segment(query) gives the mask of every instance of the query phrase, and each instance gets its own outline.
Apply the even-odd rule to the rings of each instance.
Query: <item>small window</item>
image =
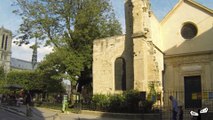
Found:
[[[5,46],[5,50],[7,50],[8,38],[8,36],[6,36]]]
[[[3,50],[4,46],[4,41],[5,35],[2,36],[2,42],[1,47]]]
[[[190,22],[187,22],[186,24],[185,22],[181,30],[181,34],[184,39],[191,39],[195,37],[197,35],[198,31],[196,26],[194,26],[196,25]]]

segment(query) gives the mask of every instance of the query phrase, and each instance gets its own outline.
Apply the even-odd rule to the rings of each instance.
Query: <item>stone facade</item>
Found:
[[[172,95],[176,97],[181,104],[185,105],[186,108],[191,106],[187,103],[191,100],[194,104],[199,103],[199,94],[202,94],[206,91],[213,91],[213,43],[212,38],[213,31],[212,27],[213,19],[213,11],[191,0],[180,0],[161,22],[158,21],[150,9],[150,4],[149,0],[126,0],[125,3],[126,25],[126,35],[112,37],[96,40],[94,41],[93,50],[93,94],[101,93],[104,94],[121,92],[124,90],[136,89],[136,90],[149,92],[149,85],[154,83],[156,91],[162,95],[161,98],[165,106],[170,106],[168,96]],[[192,84],[196,83],[200,89],[197,93],[187,84],[196,78],[196,80]],[[198,100],[188,96],[187,90],[189,90],[191,96],[197,95]],[[212,101],[208,99],[201,99],[201,105],[204,105],[205,101]],[[116,84],[120,85],[120,89]]]
[[[158,83],[158,91],[161,92],[162,90],[162,85],[161,81],[162,76],[161,72],[163,68],[163,55],[161,51],[159,51],[158,47],[153,44],[151,32],[156,29],[151,28],[151,24],[152,19],[156,19],[151,16],[150,8],[150,4],[148,0],[141,1],[139,0],[126,0],[125,3],[126,12],[125,10],[126,18],[126,35],[113,37],[102,39],[96,40],[94,41],[93,52],[93,93],[115,93],[123,90],[116,90],[116,85],[115,79],[117,75],[116,74],[115,62],[117,58],[123,58],[125,63],[125,90],[136,89],[140,91],[149,91],[149,84],[155,82],[153,83]]]
[[[0,65],[3,66],[5,71],[8,72],[10,70],[10,66],[11,52],[12,33],[11,31],[6,29],[3,27],[1,27],[0,30],[0,46],[1,44],[0,50],[0,54],[1,56],[0,61]]]
[[[119,57],[125,57],[125,54],[123,54],[125,41],[125,36],[116,36],[114,37],[103,39],[98,40],[94,42],[93,53],[93,86],[97,86],[93,88],[95,94],[96,93],[112,93],[114,90],[115,92],[114,77],[116,77],[112,74],[115,72],[114,64],[114,61]]]

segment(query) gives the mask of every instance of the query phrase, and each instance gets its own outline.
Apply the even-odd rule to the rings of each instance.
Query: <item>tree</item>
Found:
[[[21,70],[12,70],[14,71],[10,71],[7,75],[7,82],[8,86],[10,84],[16,84],[21,86],[26,90],[42,90],[43,84],[42,85],[42,81],[39,80],[39,76],[38,75],[35,71]]]
[[[92,54],[92,48],[93,40],[96,39],[121,34],[121,26],[118,21],[117,21],[111,5],[108,0],[16,0],[19,7],[19,9],[13,12],[22,16],[23,24],[21,24],[19,31],[20,35],[19,38],[21,38],[20,41],[16,41],[17,44],[20,45],[24,43],[28,43],[31,38],[37,38],[42,41],[45,41],[46,45],[54,45],[55,52],[64,53],[57,56],[63,57],[62,61],[65,70],[69,75],[73,76],[80,76],[81,71],[89,70],[91,74]],[[48,59],[51,55],[47,57]]]
[[[5,76],[5,72],[3,66],[0,66],[0,80],[4,80]]]
[[[38,66],[37,71],[40,76],[40,80],[43,81],[44,87],[43,89],[49,93],[58,92],[63,92],[64,90],[61,83],[62,83],[63,78],[64,78],[68,77],[65,74],[65,64],[63,64],[63,59],[66,57],[64,57],[62,52],[56,52],[58,51],[51,53],[45,57],[44,61],[41,62]]]
[[[4,87],[6,84],[5,78],[6,74],[4,70],[3,66],[0,66],[0,93],[3,93],[5,91]]]

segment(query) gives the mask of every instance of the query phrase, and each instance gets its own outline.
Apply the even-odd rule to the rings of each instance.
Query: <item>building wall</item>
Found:
[[[171,94],[178,100],[179,104],[185,106],[185,102],[184,77],[191,76],[201,76],[201,94],[207,91],[210,92],[213,90],[213,83],[212,79],[213,79],[212,73],[213,69],[212,64],[213,46],[213,41],[212,37],[213,31],[212,27],[213,19],[213,13],[208,10],[208,9],[198,5],[196,5],[190,2],[184,1],[180,1],[176,6],[167,16],[161,23],[161,38],[163,42],[163,51],[165,54],[164,58],[165,70],[164,78],[163,82],[164,86],[164,106],[171,106],[168,98]],[[184,39],[181,35],[181,29],[185,22],[191,22],[197,27],[198,31],[197,35],[191,39]],[[209,106],[213,103],[211,100],[202,98],[202,104],[203,106],[208,104]]]
[[[11,50],[12,34],[12,32],[2,27],[0,29],[0,65],[2,65],[3,66],[5,71],[8,72],[10,70],[10,66]]]
[[[114,72],[115,74],[114,65],[116,58],[120,57],[124,58],[127,64],[126,78],[127,89],[135,89],[141,91],[145,91],[149,93],[149,83],[156,83],[156,91],[163,94],[164,106],[170,107],[171,104],[168,98],[171,95],[175,96],[180,104],[184,106],[184,77],[189,76],[194,76],[198,75],[201,76],[201,83],[202,93],[206,91],[213,91],[213,41],[212,37],[213,31],[212,27],[213,19],[213,14],[209,9],[199,5],[192,1],[191,2],[186,0],[180,1],[160,23],[150,11],[146,11],[148,4],[142,3],[149,0],[140,1],[136,0],[125,0],[126,16],[126,35],[107,38],[94,41],[93,48],[93,93],[113,93],[120,92],[115,90],[115,83]],[[181,35],[181,29],[185,22],[191,22],[197,27],[198,31],[197,35],[191,39],[184,39]],[[213,104],[211,100],[207,99],[202,99],[202,105]]]
[[[161,28],[161,27],[159,22],[155,16],[154,13],[151,12],[150,17],[150,25],[151,31],[150,35],[152,39],[153,44],[154,44],[161,50],[162,50],[163,44],[163,43],[160,37],[161,33],[160,35],[161,31],[160,32]]]
[[[124,57],[123,53],[125,48],[125,36],[116,36],[114,37],[110,37],[108,38],[95,40],[93,44],[93,92],[94,94],[99,93],[105,94],[109,93],[113,93],[115,92],[114,75],[115,72],[114,67],[115,60],[120,57]]]
[[[167,16],[161,23],[161,37],[163,41],[163,51],[164,51],[166,55],[180,54],[184,53],[197,52],[202,51],[213,50],[212,43],[212,38],[213,30],[212,26],[213,20],[213,14],[200,9],[197,7],[188,4],[182,1],[181,2],[175,9],[173,9],[172,13],[167,15]],[[195,24],[197,26],[198,32],[197,36],[190,40],[186,40],[182,37],[180,32],[182,27],[185,22],[191,22]]]
[[[134,87],[134,76],[133,59],[133,41],[132,37],[133,31],[133,19],[132,12],[133,6],[131,0],[125,0],[125,17],[126,27],[125,42],[124,57],[126,61],[126,75],[127,89],[133,89]]]
[[[160,40],[160,27],[159,23],[153,14],[151,13],[150,8],[149,0],[140,1],[136,0],[132,0],[133,10],[132,9],[133,19],[133,35],[132,33],[133,41],[133,53],[134,62],[133,60],[134,70],[134,89],[141,91],[146,91],[147,95],[149,92],[149,85],[153,83],[155,84],[155,86],[158,91],[162,91],[162,85],[161,81],[162,81],[163,59],[163,55],[161,50],[160,49],[162,43]]]
[[[164,95],[165,106],[171,105],[169,104],[168,103],[169,99],[167,98],[171,95],[175,96],[179,103],[180,104],[184,106],[185,104],[184,99],[184,77],[189,76],[201,76],[201,84],[202,94],[205,92],[209,92],[213,91],[213,80],[212,82],[213,76],[212,77],[213,67],[212,65],[213,61],[213,53],[205,52],[197,54],[180,56],[170,57],[166,57],[165,62],[166,67],[165,70],[164,91],[165,94]],[[204,103],[209,103],[211,106],[212,102],[213,101],[206,99],[208,100],[202,99],[202,102],[203,106],[207,104]]]
[[[163,55],[157,46],[161,45],[159,34],[160,36],[159,30],[160,28],[159,23],[153,14],[150,14],[148,1],[142,2],[144,1],[130,0],[126,0],[125,3],[126,25],[126,35],[107,38],[94,41],[93,48],[93,93],[115,93],[121,91],[115,90],[115,60],[120,57],[124,59],[126,64],[125,68],[126,72],[126,90],[132,89],[136,89],[136,90],[149,92],[149,84],[153,82],[158,83],[157,91],[162,92],[162,81],[163,59]],[[151,34],[156,33],[158,34]]]
[[[156,90],[157,92],[162,94],[163,85],[162,80],[163,82],[163,76],[162,74],[164,70],[164,54],[162,50],[163,44],[163,43],[160,36],[161,36],[161,29],[160,22],[159,22],[154,14],[154,13],[151,12],[150,17],[151,34],[151,39],[154,46],[152,46],[154,50],[153,59],[155,66],[155,71],[157,72],[155,77],[156,77],[155,80],[156,80],[158,84],[156,88]]]
[[[12,37],[12,33],[11,31],[6,29],[3,27],[1,27],[0,30],[0,65],[2,65],[3,66],[5,71],[8,72],[12,69],[25,70],[33,70],[32,65],[33,64],[29,61],[22,60],[14,58],[11,58],[11,53]],[[36,66],[37,68],[37,63]],[[3,39],[4,37],[4,41]]]

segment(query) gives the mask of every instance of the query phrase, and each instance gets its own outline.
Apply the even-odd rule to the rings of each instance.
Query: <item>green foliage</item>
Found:
[[[140,92],[135,90],[130,90],[128,91],[124,91],[124,93],[123,94],[126,99],[127,102],[132,103],[136,103],[140,101]]]
[[[155,89],[155,84],[153,83],[152,82],[149,86],[149,90],[150,90],[148,94],[147,100],[154,102],[156,102],[157,98],[157,93]]]
[[[153,108],[154,102],[152,101],[146,100],[142,102],[141,103],[139,108],[141,112],[145,112],[145,113],[153,111],[152,110],[152,106]]]
[[[51,71],[53,79],[58,79],[64,75],[64,71],[68,73],[72,79],[76,79],[75,76],[80,76],[81,71],[89,70],[91,74],[92,60],[92,48],[93,40],[96,39],[121,34],[121,27],[120,23],[116,19],[111,5],[108,0],[62,0],[58,1],[44,0],[17,0],[16,5],[20,8],[14,11],[14,12],[22,17],[23,22],[19,29],[20,37],[20,41],[15,41],[19,45],[29,42],[30,38],[38,38],[41,42],[46,41],[45,45],[53,45],[55,49],[53,54],[47,56],[45,60],[41,63],[43,67],[50,67],[51,70],[44,68],[44,74],[47,71]],[[59,68],[59,72],[54,76],[53,71],[52,71],[54,67]]]
[[[110,102],[109,106],[108,110],[109,109],[108,111],[113,112],[119,112],[117,111],[122,112],[124,112],[122,111],[126,112],[124,111],[126,106],[125,96],[124,96],[121,94],[113,94],[115,95],[111,95],[107,96],[109,97],[109,102]]]
[[[29,90],[38,89],[36,90],[41,90],[42,86],[42,84],[37,73],[33,71],[29,71],[25,70],[22,71],[18,70],[12,70],[14,71],[10,71],[7,75],[7,84],[17,84],[23,87],[24,89]]]
[[[64,73],[68,72],[72,73],[67,69],[71,69],[66,67],[69,65],[66,65],[65,60],[66,59],[68,59],[67,54],[69,52],[60,51],[56,50],[55,52],[51,53],[44,58],[44,62],[43,60],[38,66],[37,71],[40,76],[41,81],[43,81],[45,91],[52,93],[55,92],[64,92],[65,90],[62,85],[61,83],[63,79],[63,78],[67,78],[70,77],[66,74]],[[76,67],[72,69],[79,69]],[[71,70],[75,72],[78,70]],[[77,78],[73,77],[73,80]],[[73,73],[71,74],[75,74],[77,73]],[[72,63],[72,61],[69,62]],[[73,64],[72,68],[74,66]]]
[[[6,86],[6,82],[5,78],[6,74],[3,67],[1,65],[0,67],[0,93],[2,93],[6,92],[4,88],[5,84]]]
[[[138,111],[138,106],[140,99],[141,101],[140,92],[135,90],[129,90],[131,91],[126,91],[122,94],[124,95],[127,106],[128,111],[130,112],[134,112]]]
[[[41,103],[43,104],[39,104],[39,107],[48,108],[50,109],[61,110],[62,106],[62,104],[60,103],[55,103],[45,102]]]
[[[130,113],[147,112],[151,112],[153,104],[154,103],[146,100],[145,101],[141,101],[140,92],[133,90],[129,90],[131,91],[125,91],[124,93],[120,94],[105,95],[99,94],[94,95],[92,99],[92,106],[96,108],[93,108],[93,110],[98,110],[112,112],[117,112]]]
[[[5,72],[3,67],[1,65],[0,67],[0,80],[4,80],[6,72],[5,74]]]
[[[65,90],[61,83],[61,80],[55,79],[54,77],[52,78],[51,79],[51,75],[55,73],[50,73],[50,71],[45,71],[47,72],[41,71],[37,71],[19,70],[13,70],[8,73],[7,76],[6,80],[8,85],[12,84],[16,84],[21,86],[26,90],[37,90],[44,91],[50,93],[56,92],[56,93],[60,92],[64,92]]]
[[[108,0],[68,0],[56,1],[44,0],[40,1],[36,0],[16,0],[16,5],[20,8],[13,12],[23,17],[23,23],[20,27],[19,32],[24,34],[21,37],[23,41],[18,42],[22,44],[27,40],[31,38],[48,39],[46,44],[53,44],[57,47],[64,46],[64,42],[65,43],[76,49],[77,48],[82,47],[77,44],[88,44],[88,42],[92,42],[91,40],[102,37],[110,36],[114,35],[121,34],[121,29],[120,25],[116,19],[112,9],[111,5]]]
[[[44,91],[48,93],[58,93],[63,92],[61,93],[65,92],[65,89],[62,84],[62,78],[58,76],[61,76],[59,75],[58,75],[57,71],[53,71],[49,68],[45,69],[44,71],[40,70],[37,71],[39,75],[40,82],[42,83],[42,91]]]
[[[97,110],[106,111],[110,103],[109,104],[109,100],[108,96],[100,94],[96,94],[98,95],[94,95],[92,99],[92,105],[95,106],[96,111]]]

